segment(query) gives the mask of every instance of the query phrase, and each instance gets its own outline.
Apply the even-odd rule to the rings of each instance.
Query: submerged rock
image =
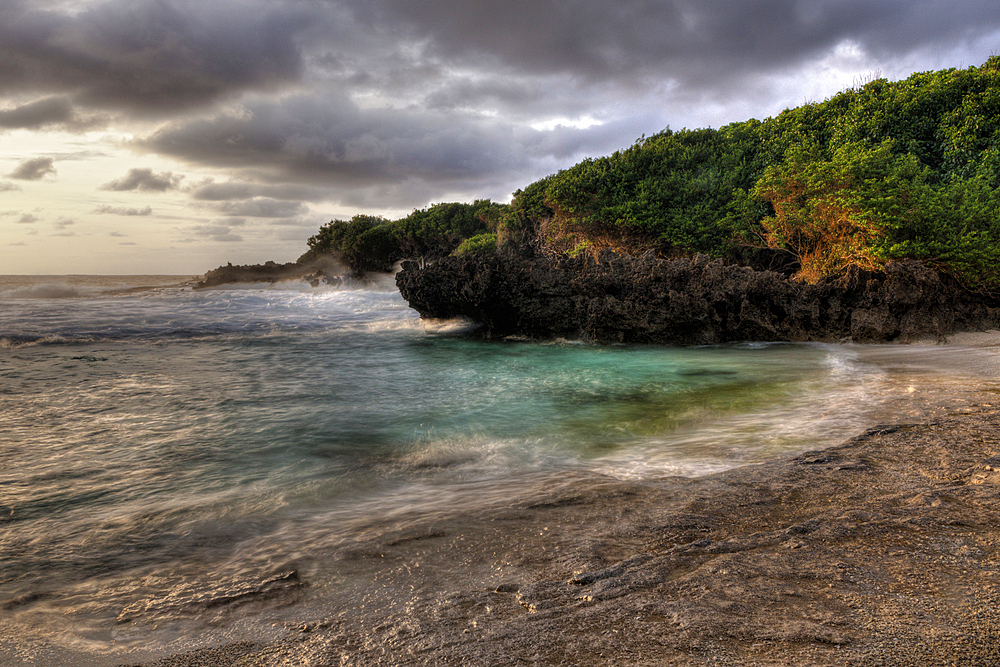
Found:
[[[479,334],[490,339],[516,335],[537,338],[570,337],[598,342],[708,344],[736,341],[807,341],[904,342],[923,337],[941,337],[958,331],[979,330],[1000,327],[1000,302],[993,298],[968,292],[952,279],[913,261],[890,263],[882,273],[853,270],[841,278],[810,285],[792,280],[780,273],[732,265],[700,255],[690,259],[663,260],[649,255],[637,258],[606,252],[595,258],[589,256],[549,258],[498,253],[445,258],[428,267],[405,261],[396,279],[404,299],[426,319],[469,318],[481,324]]]

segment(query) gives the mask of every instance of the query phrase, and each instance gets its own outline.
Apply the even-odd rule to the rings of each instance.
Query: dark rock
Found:
[[[262,264],[246,265],[234,265],[230,263],[207,272],[195,286],[195,290],[222,285],[245,283],[274,283],[282,281],[301,281],[309,283],[313,288],[323,284],[337,284],[344,279],[342,275],[346,270],[332,258],[321,258],[320,260],[307,263],[292,262],[280,264],[273,261],[268,261]]]
[[[663,260],[647,255],[635,258],[605,251],[597,259],[589,256],[550,258],[499,253],[445,258],[427,267],[406,261],[396,280],[404,299],[425,319],[469,318],[482,325],[478,333],[484,337],[581,338],[592,342],[710,344],[738,341],[806,341],[905,342],[918,337],[940,337],[959,331],[1000,327],[1000,301],[968,292],[953,280],[915,262],[890,263],[882,273],[853,270],[841,278],[810,286],[790,279],[781,273],[731,265],[701,255],[688,259]]]

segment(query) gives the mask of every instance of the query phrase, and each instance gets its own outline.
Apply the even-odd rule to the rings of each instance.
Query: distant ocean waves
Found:
[[[195,276],[173,275],[96,276],[88,275],[44,276],[0,276],[0,299],[53,299],[86,297],[131,290],[177,288],[189,287],[195,280]]]
[[[387,319],[405,321],[411,328],[417,319],[392,289],[382,288],[375,290],[347,289],[337,291],[294,283],[271,285],[247,285],[193,292],[191,278],[184,276],[79,276],[51,277],[0,276],[0,301],[6,313],[0,321],[0,348],[12,348],[29,345],[56,345],[138,340],[190,339],[206,336],[245,336],[307,331],[354,324],[376,324]],[[371,300],[373,294],[391,302],[389,314],[375,314],[379,299]],[[360,301],[362,312],[355,312]],[[319,303],[330,308],[316,308]]]

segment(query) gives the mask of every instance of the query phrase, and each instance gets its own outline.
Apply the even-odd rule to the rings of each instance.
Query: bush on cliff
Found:
[[[503,211],[503,207],[488,200],[478,200],[471,204],[444,203],[413,211],[410,215],[395,221],[379,216],[357,215],[347,221],[334,220],[321,227],[317,233],[308,240],[309,249],[298,261],[302,263],[323,255],[335,255],[356,274],[377,271],[390,271],[395,262],[405,258],[435,258],[449,255],[464,241],[479,234],[495,231],[497,222]]]
[[[491,232],[474,236],[462,242],[454,252],[455,255],[464,255],[473,254],[479,252],[494,252],[497,245],[497,233]]]
[[[1000,276],[993,270],[1000,252],[1000,57],[992,57],[981,67],[916,74],[898,83],[877,79],[822,102],[791,109],[762,122],[752,120],[715,129],[665,131],[606,157],[589,159],[517,191],[498,231],[501,245],[534,233],[549,252],[572,254],[583,247],[641,252],[653,249],[666,256],[701,254],[747,262],[762,247],[791,251],[801,264],[800,278],[812,281],[840,273],[851,266],[876,270],[892,259],[915,258],[954,275],[971,288],[1000,288]]]

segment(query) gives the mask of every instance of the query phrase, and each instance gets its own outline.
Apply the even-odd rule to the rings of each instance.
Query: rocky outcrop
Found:
[[[234,265],[230,263],[207,272],[195,286],[195,290],[223,285],[245,283],[272,283],[295,280],[307,282],[315,286],[334,283],[343,279],[338,272],[344,270],[331,260],[326,262],[312,262],[305,264],[294,262],[280,264],[273,261],[268,261],[262,264],[246,265]]]
[[[515,335],[537,338],[572,337],[596,342],[708,344],[736,341],[836,341],[875,342],[904,341],[929,336],[941,338],[949,333],[1000,327],[1000,302],[988,296],[972,294],[950,279],[917,262],[890,263],[882,273],[855,270],[841,278],[809,286],[776,273],[727,264],[701,256],[690,259],[662,260],[650,254],[636,258],[606,252],[595,258],[589,256],[549,258],[500,253],[447,258],[427,267],[405,262],[396,280],[402,295],[423,318],[468,318],[482,325],[478,333],[490,339]]]

